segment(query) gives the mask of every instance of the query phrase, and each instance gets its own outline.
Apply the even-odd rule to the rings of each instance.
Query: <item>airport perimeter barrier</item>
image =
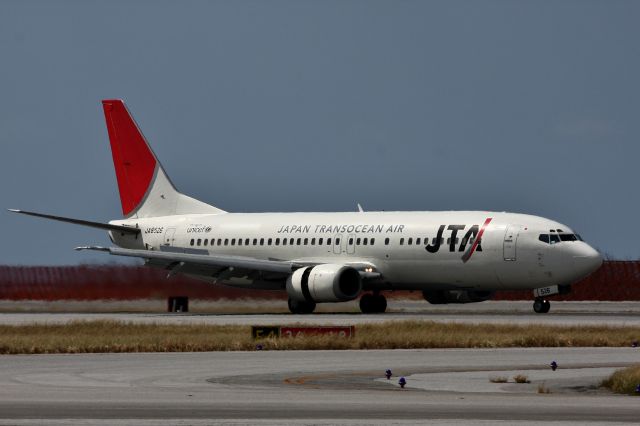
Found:
[[[286,293],[279,291],[237,289],[220,285],[214,285],[179,275],[167,279],[165,271],[145,267],[112,265],[84,265],[80,266],[0,266],[0,300],[111,300],[165,299],[176,296],[183,296],[192,299],[218,300],[223,299],[259,299],[286,300]],[[640,261],[605,261],[602,267],[592,275],[574,285],[569,295],[554,297],[554,300],[601,300],[605,301],[640,300]],[[533,297],[530,291],[520,291],[506,292],[497,292],[495,300],[529,300]],[[421,292],[399,292],[386,292],[387,297],[421,299]]]

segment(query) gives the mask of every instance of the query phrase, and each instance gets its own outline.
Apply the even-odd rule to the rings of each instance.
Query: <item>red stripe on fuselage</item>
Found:
[[[482,226],[479,231],[478,234],[475,239],[474,242],[467,253],[465,253],[462,257],[463,262],[467,262],[471,257],[475,251],[481,240],[481,238],[486,228],[490,222],[491,222],[492,218],[487,218]]]

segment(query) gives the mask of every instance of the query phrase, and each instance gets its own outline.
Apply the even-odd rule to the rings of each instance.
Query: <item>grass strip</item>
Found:
[[[640,384],[640,364],[616,371],[607,379],[601,385],[608,388],[614,392],[623,394],[638,395],[636,389]]]
[[[83,353],[128,352],[177,352],[254,350],[258,342],[267,350],[372,349],[465,348],[537,347],[624,347],[640,337],[640,327],[574,326],[543,326],[491,324],[461,324],[424,321],[402,321],[360,325],[356,326],[356,336],[352,338],[336,338],[325,336],[253,340],[250,335],[250,326],[144,324],[115,321],[79,321],[62,324],[0,325],[0,354]]]

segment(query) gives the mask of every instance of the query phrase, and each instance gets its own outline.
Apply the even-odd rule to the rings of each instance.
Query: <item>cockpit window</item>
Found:
[[[581,237],[577,234],[571,234],[565,233],[557,234],[539,234],[539,240],[545,243],[550,244],[560,243],[558,242],[582,241]]]

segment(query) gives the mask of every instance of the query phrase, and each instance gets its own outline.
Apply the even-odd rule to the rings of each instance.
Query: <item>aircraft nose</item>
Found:
[[[602,264],[603,260],[601,255],[594,249],[586,243],[578,243],[574,248],[573,258],[574,268],[581,276],[586,276],[597,270]]]

